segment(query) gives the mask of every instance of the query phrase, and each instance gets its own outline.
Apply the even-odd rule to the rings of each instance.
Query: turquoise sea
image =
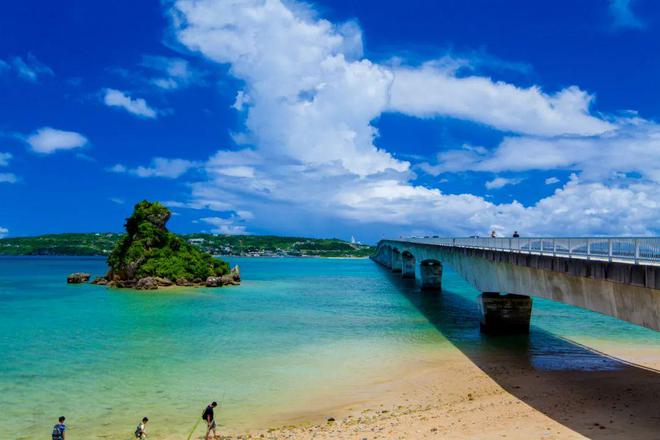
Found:
[[[430,354],[457,347],[469,356],[503,348],[541,370],[621,368],[621,362],[589,349],[616,346],[660,353],[660,333],[577,308],[535,299],[531,337],[493,340],[479,334],[475,299],[478,293],[447,267],[444,273],[444,294],[432,297],[419,292],[417,286],[390,273],[369,260],[272,258],[232,258],[230,263],[241,265],[242,286],[217,289],[173,289],[147,293],[88,285],[67,285],[65,278],[69,272],[83,271],[98,275],[105,273],[104,258],[25,257],[0,259],[0,425],[3,439],[47,439],[58,415],[66,414],[70,432],[67,439],[128,439],[141,416],[150,416],[151,438],[186,438],[210,400],[222,401],[221,423],[233,429],[268,426],[307,412],[322,402],[332,405],[368,398],[372,385],[387,380],[388,375]]]

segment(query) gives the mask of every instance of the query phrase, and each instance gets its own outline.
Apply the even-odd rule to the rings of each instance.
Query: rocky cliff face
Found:
[[[224,285],[237,284],[241,281],[237,267],[230,272],[228,263],[202,252],[184,240],[167,230],[166,225],[171,215],[170,211],[158,202],[149,202],[145,200],[137,204],[132,215],[126,221],[125,226],[127,235],[118,242],[108,259],[109,270],[106,276],[95,279],[92,283],[104,285],[150,290],[174,285],[218,287]]]

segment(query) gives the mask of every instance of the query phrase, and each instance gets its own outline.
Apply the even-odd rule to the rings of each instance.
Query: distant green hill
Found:
[[[104,233],[100,234],[88,233],[84,234],[72,233],[64,234],[51,234],[33,237],[26,237],[8,238],[0,239],[0,255],[61,255],[82,256],[109,255],[115,245],[125,234],[121,233]]]
[[[314,239],[310,238],[244,235],[217,235],[196,233],[180,235],[186,240],[201,250],[218,255],[259,256],[306,256],[329,257],[366,257],[372,253],[373,247],[365,245],[355,244],[336,239]],[[115,245],[125,234],[119,233],[69,233],[65,234],[52,234],[33,237],[0,238],[0,255],[43,255],[86,256],[109,255]]]

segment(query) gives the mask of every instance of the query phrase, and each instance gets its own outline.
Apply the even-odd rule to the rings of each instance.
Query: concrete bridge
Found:
[[[371,259],[406,278],[420,278],[420,288],[427,292],[438,292],[442,290],[443,263],[449,265],[482,293],[479,297],[482,331],[496,333],[516,333],[528,331],[532,307],[532,297],[540,297],[577,306],[660,331],[660,237],[629,238],[463,238],[413,238],[380,241]]]

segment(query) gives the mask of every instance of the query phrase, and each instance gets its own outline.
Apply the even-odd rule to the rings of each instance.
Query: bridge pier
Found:
[[[478,301],[481,317],[480,328],[482,332],[492,334],[522,334],[529,333],[530,322],[532,306],[532,301],[531,297],[523,295],[511,294],[501,295],[497,292],[484,292],[478,297]]]
[[[378,249],[378,252],[370,257],[374,261],[383,266],[391,269],[391,262],[392,258],[391,253],[391,247],[383,247]]]
[[[390,267],[391,263],[391,248],[389,247],[383,247],[382,252],[379,253],[377,261],[382,265],[388,268]]]
[[[408,252],[409,251],[405,251],[401,254],[402,262],[402,277],[408,279],[415,279],[415,258],[412,253]]]
[[[391,262],[390,267],[392,272],[402,272],[402,257],[400,251],[397,249],[392,249],[391,256]]]
[[[442,265],[440,261],[434,260],[425,260],[420,263],[421,285],[421,289],[425,291],[438,291],[442,290]]]

